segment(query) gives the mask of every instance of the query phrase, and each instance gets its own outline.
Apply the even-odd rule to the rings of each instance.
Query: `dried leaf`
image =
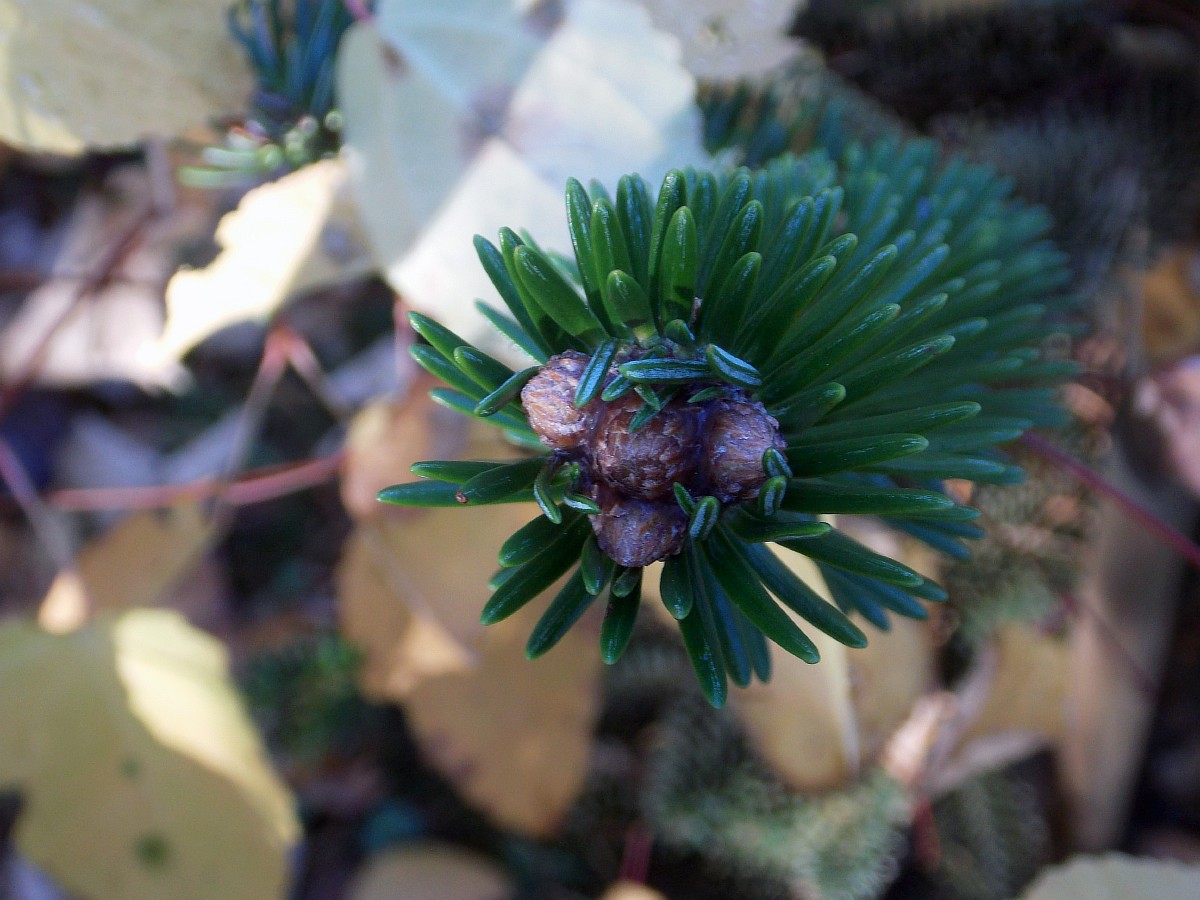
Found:
[[[348,512],[356,519],[375,518],[390,510],[375,498],[379,490],[393,484],[415,480],[409,469],[413,463],[422,460],[455,458],[464,451],[469,429],[468,420],[434,403],[429,396],[430,379],[420,378],[401,400],[382,399],[371,402],[354,417],[346,439],[346,458],[341,481],[341,498]],[[485,452],[487,458],[508,458],[517,456],[514,448],[494,439],[495,431],[487,426],[474,426],[474,434],[485,428],[492,438]]]
[[[478,665],[470,670],[426,678],[413,689],[404,704],[408,720],[428,762],[440,771],[468,801],[478,806],[502,826],[545,838],[553,834],[583,785],[595,719],[598,713],[600,662],[594,629],[572,628],[556,647],[537,661],[527,661],[523,649],[531,629],[546,604],[536,599],[527,609],[485,630]]]
[[[486,597],[485,583],[494,569],[494,553],[481,552],[447,565],[430,547],[460,546],[474,528],[458,510],[433,510],[418,517],[362,523],[346,543],[337,574],[341,632],[365,653],[359,682],[366,696],[381,700],[401,700],[425,677],[466,668],[475,660],[474,649],[480,639],[479,611]]]
[[[657,27],[675,35],[682,41],[685,66],[701,80],[733,80],[753,78],[783,64],[798,53],[799,44],[787,34],[803,2],[799,0],[742,0],[732,3],[726,0],[642,0]]]
[[[224,250],[204,269],[179,271],[166,287],[167,319],[162,338],[146,355],[161,359],[178,359],[191,348],[224,327],[246,321],[265,321],[295,294],[365,274],[371,267],[354,208],[348,197],[345,165],[338,159],[326,159],[247,192],[236,209],[221,220],[215,238]]]
[[[1068,669],[1068,651],[1064,641],[1041,633],[1032,627],[1013,624],[998,630],[996,646],[996,667],[987,699],[973,722],[963,734],[959,745],[964,747],[974,740],[1006,732],[1019,732],[1035,735],[1054,743],[1063,737],[1066,727],[1064,702]]]
[[[198,506],[189,504],[165,509],[133,513],[84,548],[76,563],[97,611],[157,605],[172,586],[196,565],[212,534],[211,522]]]
[[[338,85],[346,120],[345,139],[360,208],[378,261],[390,283],[418,309],[433,314],[469,341],[502,352],[494,331],[473,308],[473,298],[496,296],[470,246],[472,233],[494,237],[500,226],[516,224],[542,236],[546,246],[568,250],[570,244],[562,214],[562,186],[568,176],[594,177],[612,185],[620,175],[635,170],[654,181],[668,167],[704,160],[694,103],[694,79],[680,66],[677,42],[651,27],[647,13],[626,0],[577,0],[561,5],[561,19],[549,20],[556,4],[537,4],[525,15],[512,0],[473,0],[434,12],[394,0],[379,3],[375,23],[357,23],[345,36],[339,56]]]
[[[175,600],[166,596],[168,591],[197,567],[213,533],[210,521],[194,504],[165,509],[139,512],[130,515],[86,546],[77,559],[75,570],[59,573],[38,610],[39,625],[58,634],[81,626],[91,611],[117,610],[158,605]]]
[[[349,890],[349,900],[502,900],[513,895],[514,887],[505,873],[491,861],[475,853],[444,844],[430,842],[390,850],[373,857],[355,879]]]
[[[80,193],[60,236],[44,235],[29,250],[54,261],[45,281],[27,294],[0,334],[0,374],[7,380],[27,377],[31,368],[39,385],[74,386],[107,379],[132,381],[148,389],[178,385],[187,375],[174,360],[145,358],[142,348],[157,339],[163,327],[162,289],[175,267],[180,239],[206,228],[211,200],[177,204],[147,219],[146,209],[162,204],[147,167],[128,163],[112,170],[99,184]],[[82,279],[105,274],[104,283],[90,284]],[[119,244],[124,248],[116,260],[110,255]]]
[[[402,403],[379,402],[367,407],[352,424],[342,485],[343,501],[361,523],[344,547],[337,574],[342,632],[366,654],[359,680],[366,695],[383,700],[402,700],[423,677],[461,669],[476,662],[475,652],[484,631],[478,616],[487,597],[486,584],[497,567],[496,554],[504,539],[539,512],[534,504],[482,506],[469,515],[458,509],[432,509],[398,515],[375,499],[375,492],[386,484],[415,480],[407,468],[418,459],[453,458],[460,449],[469,458],[505,459],[518,456],[516,449],[499,438],[494,428],[476,423],[459,432],[440,421],[442,409],[431,403],[419,383]],[[455,548],[452,563],[430,548]]]
[[[136,610],[120,614],[103,614],[71,634],[53,635],[25,622],[0,629],[0,783],[21,789],[26,802],[16,827],[17,848],[73,892],[103,900],[131,900],[169,896],[216,899],[280,897],[285,892],[287,850],[299,834],[290,796],[269,767],[229,678],[225,651],[217,641],[190,627],[177,613],[157,610]]]
[[[242,108],[252,84],[240,52],[228,35],[226,21],[227,0],[200,0],[171,6],[168,15],[156,0],[44,0],[34,3],[17,0],[0,0],[0,139],[27,151],[78,154],[86,149],[130,146],[149,135],[170,135]]]
[[[337,572],[343,633],[366,652],[360,682],[369,697],[403,701],[414,733],[430,764],[441,771],[467,799],[491,814],[501,825],[543,836],[551,832],[581,786],[597,704],[599,661],[595,634],[578,628],[568,633],[560,646],[536,663],[526,660],[522,647],[546,600],[536,600],[511,619],[485,629],[478,621],[500,542],[538,512],[535,505],[481,507],[470,517],[455,509],[434,509],[409,518],[362,521],[348,543]],[[436,548],[452,548],[450,555]]]
[[[1200,439],[1200,355],[1192,355],[1138,382],[1135,392],[1135,409],[1160,444],[1157,465],[1188,488],[1194,498],[1200,496],[1200,459],[1195,451]]]
[[[868,633],[869,643],[865,649],[848,651],[854,706],[857,711],[863,760],[873,760],[882,749],[890,735],[908,718],[915,704],[935,683],[935,650],[929,627],[924,622],[893,616],[891,631],[882,633],[866,623],[860,623]]]
[[[926,627],[921,623],[894,618],[892,632],[883,633],[862,622],[871,642],[864,649],[848,649],[796,617],[797,622],[818,646],[822,661],[811,666],[771,645],[773,672],[770,682],[732,693],[729,705],[736,710],[761,753],[784,780],[799,790],[819,790],[842,786],[878,756],[890,734],[907,719],[915,702],[931,684],[933,675],[933,646]],[[804,556],[788,551],[779,551],[778,556],[813,589],[830,600],[829,592],[816,566]]]
[[[1156,369],[1173,364],[1186,357],[1200,352],[1200,248],[1184,244],[1172,248],[1162,255],[1150,270],[1134,275],[1135,288],[1141,299],[1143,345],[1151,366]]]
[[[755,683],[746,689],[730,693],[729,706],[737,713],[758,749],[780,777],[797,790],[823,790],[843,785],[858,773],[861,758],[860,737],[852,697],[850,655],[865,651],[852,651],[810,626],[806,630],[821,654],[821,663],[811,666],[770,644],[773,671],[770,683]],[[815,564],[799,554],[784,551],[778,556],[815,591],[829,599],[829,592]],[[802,628],[805,624],[797,617],[793,617]]]
[[[1065,864],[1046,869],[1021,896],[1021,900],[1195,900],[1200,882],[1200,866],[1186,865],[1175,861],[1139,858],[1113,853],[1098,857],[1075,856]]]
[[[601,896],[600,900],[666,900],[665,895],[644,884],[636,882],[623,880],[612,885]]]

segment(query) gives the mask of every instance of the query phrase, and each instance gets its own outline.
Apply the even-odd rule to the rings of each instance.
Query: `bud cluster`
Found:
[[[737,388],[726,388],[712,398],[691,403],[693,397],[713,386],[711,382],[698,382],[679,392],[636,431],[631,425],[645,401],[633,391],[611,401],[596,398],[581,408],[575,405],[576,391],[589,358],[575,350],[554,355],[522,389],[521,400],[531,427],[544,444],[581,467],[580,487],[601,509],[590,518],[600,548],[618,564],[638,568],[677,554],[682,548],[689,520],[672,494],[677,483],[694,495],[712,495],[725,504],[754,499],[766,478],[761,460],[766,450],[786,448],[777,423],[762,404]],[[609,371],[609,381],[617,376],[615,367]]]

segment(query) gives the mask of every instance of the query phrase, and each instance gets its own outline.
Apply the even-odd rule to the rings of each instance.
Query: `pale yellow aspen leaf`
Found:
[[[1175,861],[1133,857],[1112,852],[1101,857],[1076,856],[1061,865],[1046,869],[1021,896],[1021,900],[1193,900],[1200,895],[1200,866],[1183,864]]]
[[[533,503],[485,506],[467,511],[458,509],[400,510],[378,502],[374,495],[389,484],[418,480],[408,468],[419,459],[468,458],[509,459],[520,455],[492,427],[468,421],[431,403],[421,382],[401,401],[378,401],[362,410],[351,426],[341,487],[344,504],[360,523],[343,548],[337,574],[341,631],[365,653],[359,684],[367,695],[380,700],[400,700],[424,677],[473,665],[484,629],[478,618],[488,595],[486,584],[496,569],[498,548],[511,533],[541,512]]]
[[[168,599],[167,593],[173,585],[195,567],[208,545],[213,533],[211,521],[197,504],[185,504],[158,510],[149,510],[132,513],[85,546],[77,560],[78,569],[97,611],[156,605]]]
[[[429,550],[447,537],[463,539],[468,533],[455,522],[467,518],[457,510],[433,510],[418,517],[362,523],[346,542],[337,571],[340,627],[343,635],[364,653],[358,681],[365,695],[377,700],[392,701],[403,699],[424,677],[467,668],[476,661],[475,647],[484,627],[477,622],[487,591],[483,587],[496,565],[485,553],[450,566]]]
[[[495,863],[477,853],[438,842],[427,842],[385,851],[372,857],[354,879],[349,889],[348,900],[504,900],[513,895],[515,887],[505,872]]]
[[[798,790],[821,790],[843,786],[876,760],[891,733],[907,719],[915,703],[933,683],[933,645],[925,624],[893,616],[891,632],[882,632],[860,621],[870,640],[866,648],[849,649],[793,614],[793,618],[818,647],[822,660],[813,666],[770,644],[773,672],[770,682],[730,692],[729,705],[739,716],[758,749],[784,781]],[[833,602],[817,566],[800,554],[780,549],[776,555],[816,592]]]
[[[253,84],[242,53],[229,35],[227,23],[228,0],[195,0],[167,5],[151,0],[0,0],[0,140],[26,151],[66,154],[130,146],[149,136],[172,136],[213,118],[235,114],[245,106]]]
[[[1016,732],[1033,735],[1051,744],[1060,741],[1066,730],[1066,710],[1065,703],[1069,658],[1066,642],[1027,625],[1011,624],[999,629],[995,643],[994,667],[986,701],[961,737],[960,745],[965,747],[973,741],[1006,732]]]
[[[530,632],[552,594],[548,592],[519,613],[486,629],[476,667],[423,679],[403,701],[408,721],[427,761],[449,780],[466,800],[483,811],[500,826],[544,838],[554,835],[583,785],[599,703],[600,661],[595,628],[574,627],[543,657],[529,662],[522,651]]]
[[[176,360],[197,344],[223,328],[243,322],[264,322],[296,294],[366,274],[371,268],[357,216],[347,194],[345,166],[339,159],[325,159],[247,192],[236,209],[221,219],[214,237],[223,250],[206,268],[181,270],[171,278],[166,291],[167,318],[161,339],[145,348],[147,359]]]
[[[601,896],[600,900],[666,900],[665,895],[646,885],[636,882],[624,880],[611,885]]]
[[[226,652],[219,642],[188,625],[177,613],[160,610],[134,610],[119,614],[105,613],[66,635],[51,634],[30,623],[12,623],[0,629],[0,777],[0,784],[20,791],[25,802],[15,829],[16,847],[71,892],[99,900],[186,897],[195,900],[253,900],[285,896],[288,852],[300,833],[291,797],[271,768],[229,676]]]
[[[787,35],[794,20],[806,3],[800,0],[660,0],[642,0],[657,26],[677,36],[682,41],[684,65],[698,78],[717,81],[725,80],[752,79],[782,65],[798,53],[800,43]]]
[[[470,242],[475,233],[494,239],[500,226],[528,229],[549,249],[570,250],[561,195],[566,178],[597,179],[613,188],[619,175],[638,171],[655,186],[668,167],[703,163],[693,77],[681,65],[678,41],[653,27],[646,11],[628,0],[567,0],[561,4],[484,0],[433,6],[381,0],[375,21],[353,25],[343,40],[336,73],[345,120],[345,154],[354,175],[355,191],[377,260],[387,280],[417,309],[435,316],[466,339],[500,355],[509,350],[472,306],[476,298],[499,303]]]
[[[860,737],[852,690],[850,655],[863,651],[850,650],[788,612],[817,646],[822,659],[816,665],[807,664],[771,643],[772,680],[730,692],[728,706],[736,713],[759,752],[784,781],[797,790],[822,790],[840,787],[858,775],[861,763]],[[812,589],[829,600],[829,591],[816,566],[806,557],[784,550],[777,555]]]
[[[383,398],[370,402],[354,416],[346,438],[346,460],[343,467],[340,488],[342,501],[350,515],[356,519],[375,518],[397,510],[379,502],[376,496],[380,490],[394,484],[418,480],[410,471],[411,465],[422,460],[454,459],[464,454],[471,435],[475,435],[483,454],[470,453],[468,458],[511,459],[519,456],[516,448],[502,441],[497,430],[442,407],[429,398],[428,388],[441,383],[421,376],[402,398]]]
[[[527,661],[522,649],[532,626],[558,587],[554,586],[511,619],[486,628],[478,622],[500,543],[519,526],[541,513],[532,503],[478,507],[471,516],[458,509],[435,509],[407,517],[363,521],[349,540],[337,573],[342,633],[366,654],[359,681],[367,696],[403,703],[411,729],[428,762],[445,776],[469,802],[485,811],[503,826],[542,836],[551,834],[582,785],[598,701],[599,659],[596,628],[573,628],[544,659]]]

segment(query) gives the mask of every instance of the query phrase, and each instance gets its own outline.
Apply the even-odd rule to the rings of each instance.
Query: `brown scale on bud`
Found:
[[[771,447],[783,451],[787,444],[779,433],[777,420],[770,416],[763,405],[739,393],[714,400],[708,405],[702,440],[701,456],[704,476],[714,496],[725,503],[750,500],[756,497],[767,477],[763,469],[762,457]]]
[[[669,404],[636,432],[629,432],[630,423],[644,403],[638,395],[631,393],[609,405],[598,416],[591,451],[594,474],[629,496],[649,500],[658,499],[669,495],[675,482],[685,483],[692,480],[698,464],[700,426],[698,409],[679,403]]]
[[[522,390],[521,399],[531,426],[544,444],[581,464],[583,485],[602,510],[589,518],[601,550],[618,563],[628,567],[643,567],[681,552],[689,520],[673,498],[673,485],[679,482],[695,494],[711,494],[725,504],[755,499],[766,479],[761,457],[769,448],[786,449],[777,422],[760,403],[739,390],[728,389],[719,397],[697,405],[674,399],[635,432],[628,429],[645,402],[633,391],[610,403],[597,399],[578,410],[573,401],[589,357],[573,350],[553,356]],[[617,360],[636,358],[637,350],[627,350]],[[608,377],[616,376],[615,365]]]
[[[569,350],[550,358],[540,371],[522,389],[521,400],[531,427],[547,447],[557,450],[570,450],[579,446],[591,433],[599,405],[595,400],[581,410],[574,405],[574,399],[581,375],[590,358],[576,351]]]
[[[623,496],[618,491],[602,490],[597,497],[602,511],[589,518],[600,549],[619,564],[628,567],[643,567],[679,553],[682,548],[688,519],[674,501],[651,501]]]

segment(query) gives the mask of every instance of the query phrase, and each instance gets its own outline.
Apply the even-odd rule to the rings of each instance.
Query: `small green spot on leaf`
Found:
[[[158,870],[165,868],[170,860],[170,844],[166,837],[160,834],[147,834],[138,839],[134,848],[135,855],[139,862],[147,869]]]

